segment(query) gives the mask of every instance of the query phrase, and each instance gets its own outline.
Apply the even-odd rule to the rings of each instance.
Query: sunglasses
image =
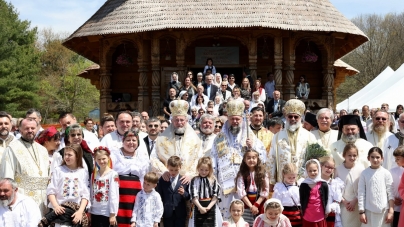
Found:
[[[301,116],[299,116],[289,115],[288,118],[290,119],[294,119],[292,118],[297,119]]]
[[[221,126],[216,125],[215,128],[217,128],[221,129],[223,127]]]
[[[380,120],[384,121],[388,120],[386,118],[378,117],[374,118],[378,121]]]
[[[227,87],[227,85],[220,85],[223,87]]]
[[[71,137],[77,137],[75,136],[80,137],[83,135],[79,133],[77,134],[70,134]]]
[[[152,124],[148,125],[149,128],[154,128],[152,127],[157,128],[160,126],[156,124],[154,125],[150,125]]]
[[[207,113],[213,113],[213,111],[207,111]]]

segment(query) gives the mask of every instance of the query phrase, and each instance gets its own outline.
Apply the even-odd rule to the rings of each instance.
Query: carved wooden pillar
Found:
[[[109,41],[105,40],[100,40],[99,62],[100,66],[100,116],[104,115],[103,114],[108,112],[108,104],[112,102],[111,91],[111,65],[112,64],[111,59],[108,59],[107,57],[110,50],[110,45]]]
[[[254,36],[253,38],[250,34],[248,42],[249,58],[249,64],[250,74],[254,81],[257,79],[257,40]]]
[[[138,57],[138,66],[139,78],[138,97],[138,107],[137,111],[139,112],[148,110],[148,99],[147,72],[147,64],[142,60],[144,59],[140,57],[139,59]]]
[[[185,78],[187,67],[186,69],[185,62],[185,40],[183,36],[183,34],[181,34],[180,38],[176,40],[176,62],[178,70],[178,77],[180,82],[183,83],[183,82]]]
[[[295,38],[291,37],[290,38],[289,37],[285,46],[285,62],[284,69],[286,70],[286,74],[285,79],[283,82],[283,99],[287,101],[288,100],[295,98],[295,92],[294,77],[294,73],[295,67],[294,69],[295,59],[294,39]]]
[[[282,91],[282,66],[283,54],[282,37],[280,36],[278,36],[274,38],[274,73],[276,89],[280,91]]]
[[[325,41],[325,50],[327,50],[326,54],[323,50],[321,54],[325,55],[323,58],[323,72],[322,70],[323,76],[323,83],[324,87],[323,88],[322,99],[327,100],[327,107],[331,109],[333,109],[334,105],[334,94],[333,96],[334,89],[333,91],[334,83],[334,61],[335,63],[334,56],[334,37],[327,37]]]
[[[151,52],[152,76],[152,116],[157,116],[160,114],[161,110],[160,86],[160,64],[159,66],[160,58],[160,40],[157,38],[153,38],[151,48],[152,48]]]

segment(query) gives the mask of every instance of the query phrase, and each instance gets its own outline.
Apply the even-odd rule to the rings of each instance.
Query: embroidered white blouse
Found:
[[[52,174],[51,180],[47,188],[47,195],[55,195],[57,201],[59,205],[60,205],[66,202],[74,202],[80,205],[81,199],[85,199],[89,202],[90,194],[88,184],[89,181],[88,176],[88,171],[83,168],[79,168],[75,170],[70,170],[67,166],[63,165],[64,166],[57,166]],[[50,202],[48,207],[53,209],[54,208]],[[90,201],[87,206],[88,208],[90,205]]]
[[[164,209],[160,194],[153,189],[150,193],[146,193],[143,189],[137,194],[135,204],[133,210],[131,222],[136,222],[136,227],[151,227],[155,223],[159,223],[164,211]]]
[[[91,208],[90,213],[97,215],[101,215],[103,216],[110,217],[110,214],[115,214],[116,216],[118,212],[119,200],[119,176],[115,171],[111,170],[103,176],[101,177],[97,171],[97,176],[93,179],[91,191],[91,204],[92,204]]]
[[[240,198],[242,198],[247,195],[247,193],[245,189],[245,186],[244,181],[242,177],[238,177],[237,180],[237,193]],[[269,193],[269,178],[267,174],[265,176],[265,187],[263,188],[261,188],[259,195],[263,197],[268,197]],[[257,187],[254,180],[254,172],[250,172],[250,176],[251,180],[250,184],[248,187],[248,192],[257,192]]]
[[[287,185],[287,189],[284,183],[279,182],[275,184],[274,188],[274,192],[272,196],[272,198],[274,198],[279,199],[282,203],[283,206],[292,207],[296,206],[300,206],[300,202],[299,187],[295,185]]]

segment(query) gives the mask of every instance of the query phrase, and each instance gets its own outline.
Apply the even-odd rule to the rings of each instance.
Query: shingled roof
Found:
[[[337,32],[353,35],[362,43],[367,41],[365,34],[346,18],[327,0],[107,0],[95,14],[79,28],[65,41],[65,45],[71,48],[69,41],[73,39],[83,37],[116,34],[135,33],[156,30],[190,28],[222,28],[259,27],[298,31]]]

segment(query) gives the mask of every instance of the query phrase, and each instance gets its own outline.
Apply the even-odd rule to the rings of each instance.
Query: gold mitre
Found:
[[[291,99],[285,103],[284,110],[286,115],[291,114],[289,113],[299,114],[297,115],[303,116],[306,108],[304,103],[300,100],[296,99]]]
[[[243,101],[233,100],[228,102],[226,107],[228,114],[228,116],[242,116],[244,112],[245,108]]]
[[[187,101],[183,100],[174,100],[170,102],[169,106],[171,113],[171,115],[172,117],[177,116],[187,116],[187,113],[189,108],[189,104]]]

